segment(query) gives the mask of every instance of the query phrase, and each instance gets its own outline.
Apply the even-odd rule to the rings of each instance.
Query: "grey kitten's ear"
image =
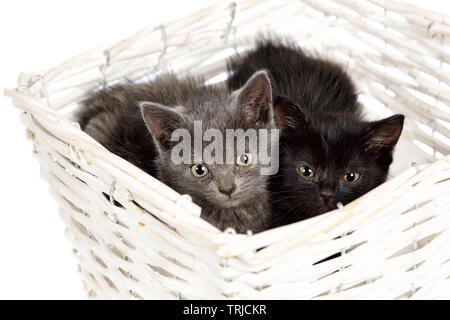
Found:
[[[382,120],[376,121],[371,123],[369,131],[367,136],[366,147],[365,151],[374,151],[384,149],[393,149],[397,143],[401,134],[403,127],[405,115],[397,114]]]
[[[267,71],[258,71],[252,75],[252,77],[246,82],[244,86],[237,91],[237,106],[246,122],[251,126],[262,126],[270,124],[272,121],[273,116],[272,105],[272,90],[270,80]]]
[[[305,115],[299,107],[294,103],[287,98],[282,96],[277,96],[274,101],[273,105],[274,111],[274,119],[277,127],[283,131],[289,129],[301,129],[307,125],[307,120]]]
[[[171,135],[174,130],[185,127],[186,122],[183,114],[178,111],[176,107],[170,107],[153,102],[142,102],[139,104],[144,121],[146,124],[155,141],[164,149],[169,149],[171,145]]]

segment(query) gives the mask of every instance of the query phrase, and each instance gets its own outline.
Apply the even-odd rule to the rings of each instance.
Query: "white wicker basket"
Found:
[[[217,4],[181,20],[143,30],[126,40],[89,51],[45,72],[20,75],[17,89],[6,90],[14,105],[24,111],[22,119],[35,146],[33,153],[40,162],[42,175],[50,184],[52,196],[60,203],[60,215],[67,225],[67,236],[72,242],[89,295],[96,298],[205,299],[241,298],[245,299],[350,298],[450,298],[450,155],[450,18],[391,0],[351,1],[347,0],[259,1],[261,0]],[[122,159],[109,152],[71,122],[70,115],[89,92],[102,85],[127,79],[138,79],[163,66],[205,74],[212,82],[224,80],[226,57],[242,46],[251,44],[252,35],[261,30],[274,30],[294,36],[301,44],[344,62],[359,86],[366,105],[382,117],[386,111],[407,114],[401,152],[397,152],[397,172],[408,169],[371,192],[340,209],[314,218],[254,235],[240,235],[221,232],[200,218],[200,208],[189,200]],[[323,259],[340,252],[340,257],[316,264]],[[410,167],[412,161],[423,165]]]

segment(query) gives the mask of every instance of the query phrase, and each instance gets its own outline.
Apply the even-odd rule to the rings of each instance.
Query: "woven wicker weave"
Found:
[[[89,51],[45,72],[20,75],[17,89],[6,90],[14,105],[23,110],[22,120],[35,147],[33,153],[40,163],[42,176],[50,183],[52,196],[60,203],[60,215],[67,225],[67,236],[72,242],[89,296],[99,298],[204,299],[242,298],[246,299],[347,298],[450,298],[450,155],[450,34],[450,21],[448,17],[390,0],[352,1],[348,0],[254,1],[221,2],[181,20],[143,30],[126,40]],[[261,30],[274,30],[294,36],[299,43],[344,63],[360,88],[362,100],[378,118],[392,112],[407,114],[406,127],[396,157],[395,178],[342,208],[314,218],[254,235],[242,235],[221,232],[200,218],[200,208],[191,202],[188,195],[182,196],[132,165],[106,150],[71,122],[70,116],[87,94],[96,88],[128,78],[136,80],[162,67],[205,74],[213,82],[223,81],[226,57],[244,46],[252,45],[252,35]],[[342,253],[341,257],[315,264],[336,253]],[[422,165],[409,166],[414,161]]]

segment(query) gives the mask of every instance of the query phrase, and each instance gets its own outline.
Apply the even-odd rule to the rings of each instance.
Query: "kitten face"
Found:
[[[281,214],[288,217],[288,223],[297,221],[336,209],[339,202],[344,205],[354,200],[384,182],[387,176],[389,167],[392,161],[392,151],[401,133],[403,124],[403,116],[398,115],[376,122],[355,122],[352,117],[346,118],[346,114],[341,114],[337,117],[324,115],[319,119],[303,120],[300,128],[298,122],[299,118],[297,113],[297,123],[291,128],[286,128],[284,136],[281,141],[282,162],[280,173],[277,178],[279,189],[275,194],[275,208],[282,210],[274,215]]]
[[[265,71],[255,73],[241,89],[235,91],[231,94],[225,90],[219,94],[190,101],[180,107],[169,107],[150,102],[141,105],[144,120],[154,140],[158,151],[157,164],[159,178],[180,193],[192,195],[193,201],[202,207],[202,216],[218,225],[230,226],[238,230],[260,230],[267,225],[268,213],[267,176],[261,174],[257,147],[248,142],[253,134],[258,135],[257,129],[269,129],[274,128],[271,84]],[[208,129],[213,129],[223,137],[223,160],[211,162],[203,160],[199,161],[194,157],[198,134],[199,123],[201,129],[200,140],[204,151],[213,141],[202,139]],[[172,158],[172,152],[180,141],[171,141],[171,134],[178,129],[186,129],[191,139],[191,148],[189,148],[189,161],[177,165]],[[237,130],[241,128],[242,132],[235,131],[233,147],[229,150],[229,141],[226,137],[228,129]],[[237,146],[239,141],[247,142],[242,152]],[[232,218],[237,221],[223,223],[221,215],[228,219]]]
[[[368,153],[361,152],[361,142],[356,142],[359,136],[348,137],[351,142],[347,148],[341,148],[335,143],[326,142],[318,137],[303,140],[304,144],[297,148],[287,148],[283,161],[286,165],[281,169],[285,188],[296,200],[292,199],[292,204],[297,206],[296,211],[303,212],[308,216],[316,215],[336,209],[339,202],[345,205],[383,182],[386,178],[387,172],[380,167],[375,159]]]
[[[198,163],[176,165],[171,163],[171,151],[162,152],[160,160],[161,166],[165,168],[159,173],[180,193],[190,194],[193,198],[194,202],[203,207],[212,205],[221,208],[231,208],[247,204],[251,204],[251,201],[260,194],[265,194],[267,181],[267,176],[261,175],[260,172],[261,165],[258,160],[258,150],[252,149],[248,144],[245,153],[237,155],[236,148],[231,151],[235,160],[234,164],[226,164],[224,155],[223,164],[212,163],[208,164],[204,162]],[[210,143],[206,142],[202,144],[204,148]],[[194,153],[190,156],[194,160]],[[238,136],[235,141],[239,140]]]

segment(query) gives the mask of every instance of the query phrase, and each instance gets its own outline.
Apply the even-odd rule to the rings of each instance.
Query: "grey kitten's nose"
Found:
[[[236,188],[235,184],[231,184],[233,185],[221,186],[219,188],[219,192],[224,193],[222,194],[230,195],[234,192]]]

